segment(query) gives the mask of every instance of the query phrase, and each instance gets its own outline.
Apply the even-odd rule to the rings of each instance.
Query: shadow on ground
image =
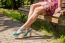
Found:
[[[11,28],[18,27],[19,27],[23,24],[20,22],[14,21],[10,19],[7,17],[6,17],[2,14],[0,14],[0,32],[7,30]],[[3,29],[2,30],[2,28],[3,28]]]
[[[17,38],[14,39],[20,39],[18,40],[22,39],[27,40],[28,39],[29,40],[33,40],[44,39],[50,39],[54,36],[49,36],[45,35],[43,36],[31,36],[29,37]]]

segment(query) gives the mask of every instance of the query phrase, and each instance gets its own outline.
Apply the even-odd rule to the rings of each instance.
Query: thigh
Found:
[[[44,10],[43,6],[42,6],[35,8],[33,13],[35,13],[39,14],[43,12]]]
[[[45,6],[41,6],[34,9],[34,12],[38,13],[42,13],[46,12],[47,8],[48,10],[50,6],[48,5],[43,5]]]
[[[35,9],[37,7],[41,6],[40,2],[36,3],[35,3],[30,6],[30,7]]]
[[[48,2],[44,1],[42,2],[40,2],[30,5],[35,8],[42,6],[49,5]]]

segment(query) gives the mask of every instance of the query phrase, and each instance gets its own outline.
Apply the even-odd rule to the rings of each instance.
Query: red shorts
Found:
[[[58,3],[53,3],[55,4],[51,6],[47,9],[46,10],[47,14],[51,16],[54,14],[56,8],[58,8]]]

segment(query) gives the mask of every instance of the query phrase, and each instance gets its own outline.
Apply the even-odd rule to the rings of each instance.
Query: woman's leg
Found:
[[[28,14],[30,15],[27,17],[29,17],[26,23],[22,26],[21,27],[17,32],[19,32],[23,29],[21,28],[25,29],[30,27],[31,25],[37,18],[40,13],[44,12],[44,8],[45,9],[49,7],[47,4],[44,6],[39,6],[34,9],[33,14],[32,12]],[[39,2],[39,4],[40,4],[40,3]],[[30,9],[30,11],[31,11],[31,10]]]
[[[29,16],[28,14],[28,20],[30,18],[33,13],[35,8],[41,6],[40,3],[41,2],[33,4],[30,6]],[[24,27],[22,26],[21,25],[20,30],[19,28],[17,32],[21,32],[19,31]],[[28,28],[32,26],[30,24],[30,26]]]
[[[33,13],[35,8],[39,6],[39,3],[35,3],[37,4],[33,4],[30,6],[30,10],[28,16],[28,20],[30,18]],[[32,26],[30,25],[28,28],[30,28]]]
[[[29,18],[33,13],[35,8],[42,6],[46,7],[47,8],[49,4],[46,2],[39,2],[31,5],[28,17],[29,20]],[[47,6],[47,4],[48,4],[48,5]]]
[[[27,21],[17,32],[20,32],[22,28],[26,29],[30,27],[32,23],[36,20],[39,14],[43,12],[44,7],[42,6],[35,8],[34,12],[33,13]]]
[[[29,12],[28,19],[33,13],[35,8],[41,6],[40,2],[38,3],[33,4],[30,6],[30,10]]]
[[[38,2],[40,3],[36,3],[31,5],[28,17],[28,20],[30,18],[34,11],[34,9],[42,5],[40,4],[42,3],[44,5],[47,3],[45,2]],[[31,26],[30,24],[29,29]]]

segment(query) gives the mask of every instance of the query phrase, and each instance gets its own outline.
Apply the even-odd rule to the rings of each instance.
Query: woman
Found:
[[[19,27],[21,28],[17,30],[18,31],[13,34],[16,36],[17,36],[21,34],[22,33],[25,35],[23,36],[27,36],[27,34],[32,30],[30,28],[33,22],[37,19],[38,15],[44,12],[45,12],[49,13],[47,14],[51,16],[55,13],[58,13],[61,9],[61,0],[43,0],[39,2],[31,5],[29,13],[28,18],[26,22],[23,26]],[[26,29],[27,31],[28,32],[25,31]],[[23,33],[23,31],[24,31],[24,32]]]

